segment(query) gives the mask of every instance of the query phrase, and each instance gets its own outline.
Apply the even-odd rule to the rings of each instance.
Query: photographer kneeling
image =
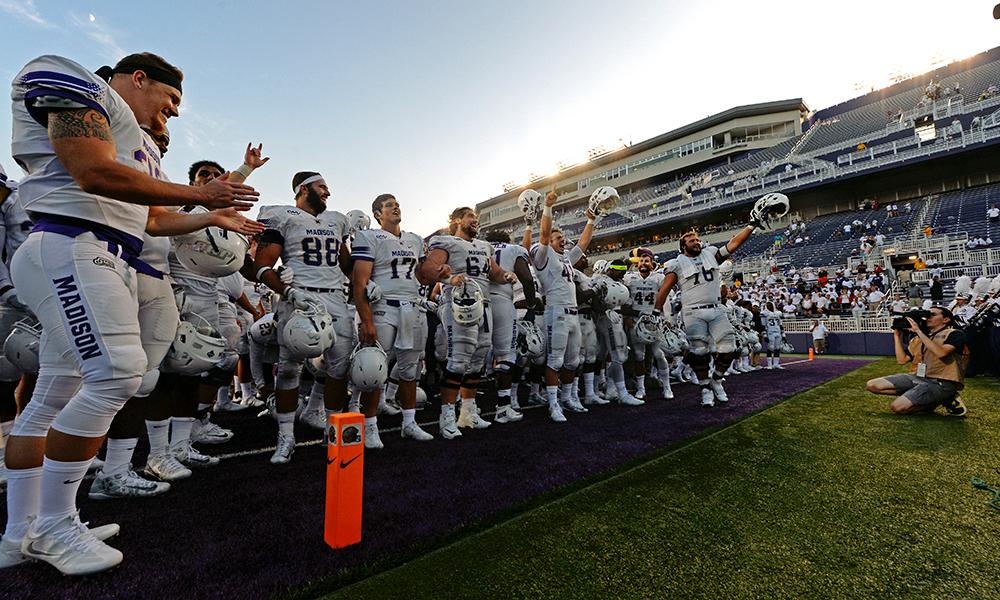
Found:
[[[893,323],[895,353],[898,364],[912,363],[911,373],[873,379],[867,382],[866,389],[877,394],[898,396],[889,406],[895,414],[909,414],[926,411],[932,411],[939,405],[944,406],[951,416],[965,416],[966,408],[958,393],[964,386],[964,375],[968,360],[965,332],[953,327],[954,317],[949,309],[935,306],[926,311],[914,311],[922,318],[919,324],[911,316],[898,317]],[[904,346],[904,336],[909,340]]]

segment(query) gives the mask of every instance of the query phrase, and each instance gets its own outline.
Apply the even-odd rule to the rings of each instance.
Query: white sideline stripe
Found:
[[[385,576],[419,560],[441,554],[465,542],[482,537],[495,530],[528,518],[541,509],[567,502],[576,496],[591,490],[611,483],[640,470],[651,466],[698,445],[742,424],[749,419],[757,417],[784,403],[778,402],[757,412],[737,420],[712,433],[686,443],[666,453],[601,480],[596,481],[545,504],[520,513],[480,531],[456,540],[446,545],[393,567],[336,590],[338,594],[367,582]],[[796,364],[809,361],[805,359],[786,364]]]
[[[269,453],[275,451],[277,446],[269,446],[263,448],[247,450],[225,454],[215,455],[215,457],[224,460]],[[296,448],[313,446],[322,444],[324,440],[320,439],[296,443]],[[397,427],[383,428],[378,429],[380,434],[399,432],[402,426]],[[544,408],[547,408],[543,405],[522,405],[521,411]],[[439,421],[435,420],[433,421],[418,423],[421,428],[437,425]],[[782,366],[788,366],[807,362],[811,362],[807,359],[798,360],[786,363],[782,363]],[[492,416],[496,414],[496,411],[481,413],[485,416]]]

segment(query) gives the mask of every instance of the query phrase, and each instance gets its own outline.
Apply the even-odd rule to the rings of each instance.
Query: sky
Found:
[[[169,121],[173,141],[163,164],[170,179],[184,182],[188,166],[197,159],[212,159],[233,170],[240,164],[247,142],[262,143],[270,162],[250,178],[265,205],[292,203],[291,177],[297,170],[321,171],[332,189],[329,207],[344,213],[357,207],[369,213],[373,198],[384,191],[396,195],[403,210],[403,228],[424,236],[445,225],[449,211],[499,195],[507,181],[526,182],[530,173],[553,173],[557,162],[578,162],[590,148],[640,141],[737,105],[800,97],[815,111],[858,95],[858,88],[883,87],[893,73],[922,73],[939,63],[968,57],[998,45],[1000,22],[991,19],[993,0],[961,0],[950,3],[890,0],[720,2],[555,0],[333,1],[272,2],[212,0],[153,3],[74,0],[0,0],[0,76],[7,82],[35,55],[60,54],[95,69],[132,52],[155,51],[185,72],[181,116]],[[10,104],[0,103],[0,137],[10,139]],[[14,178],[21,176],[5,148],[0,162]]]

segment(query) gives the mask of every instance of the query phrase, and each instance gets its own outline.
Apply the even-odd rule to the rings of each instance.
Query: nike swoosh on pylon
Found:
[[[345,468],[362,456],[359,453],[359,455],[346,462],[341,462],[340,467],[341,469]]]

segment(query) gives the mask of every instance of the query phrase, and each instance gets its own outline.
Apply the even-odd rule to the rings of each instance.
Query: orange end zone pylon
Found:
[[[361,542],[362,527],[363,453],[364,416],[358,413],[330,414],[327,431],[327,462],[324,539],[331,548],[341,548]]]
[[[813,362],[814,358],[814,349],[810,347],[808,350],[808,360]]]

